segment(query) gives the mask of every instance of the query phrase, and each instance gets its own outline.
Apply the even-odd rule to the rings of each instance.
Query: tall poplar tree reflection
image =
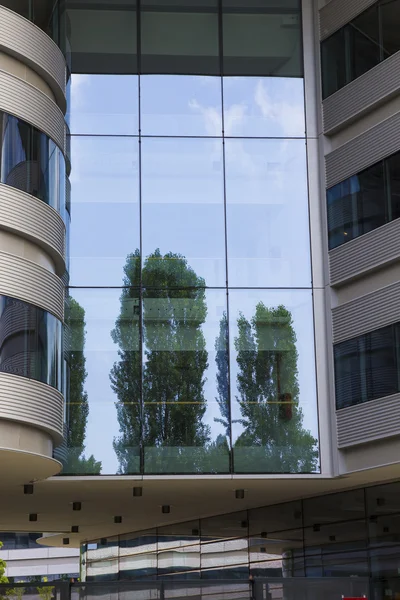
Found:
[[[318,466],[318,449],[317,440],[303,426],[303,413],[298,403],[299,397],[296,338],[291,313],[283,305],[273,308],[269,308],[259,301],[253,317],[250,321],[241,313],[237,321],[238,333],[234,341],[235,348],[237,352],[237,400],[242,418],[235,420],[242,425],[243,430],[235,442],[235,470],[239,472],[314,472]],[[219,365],[219,377],[222,370]]]
[[[65,328],[65,340],[66,358],[68,367],[67,406],[67,423],[65,441],[67,451],[63,466],[63,474],[99,474],[101,470],[101,462],[95,460],[93,454],[86,459],[85,452],[85,442],[87,423],[89,412],[88,394],[85,389],[85,381],[87,376],[86,367],[86,360],[84,355],[85,337],[85,311],[76,300],[69,296],[66,303]]]
[[[121,435],[113,441],[122,474],[139,472],[140,448],[144,451],[145,468],[146,472],[193,472],[210,469],[207,463],[210,445],[210,428],[203,421],[206,410],[206,399],[204,393],[205,373],[208,366],[208,355],[202,327],[206,319],[205,282],[193,270],[182,255],[171,253],[163,255],[158,249],[145,259],[140,279],[140,258],[138,250],[128,257],[124,270],[124,289],[121,296],[121,312],[111,336],[119,348],[119,360],[113,367],[110,375],[112,388],[118,397],[117,412]],[[142,332],[139,317],[139,287],[141,283],[142,293]],[[144,349],[142,365],[139,349],[140,333],[143,339]]]

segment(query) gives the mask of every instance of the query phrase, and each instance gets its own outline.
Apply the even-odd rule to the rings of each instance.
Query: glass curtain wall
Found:
[[[67,1],[72,57],[71,96],[68,117],[71,133],[70,285],[67,305],[68,361],[71,374],[67,429],[68,456],[63,474],[212,473],[306,473],[319,471],[309,230],[300,7],[297,0],[276,3],[263,0],[147,0],[101,1],[93,5]]]
[[[400,578],[398,573],[400,520],[399,482],[367,488],[354,490],[216,516],[93,541],[82,547],[82,568],[86,581],[117,580],[176,579],[245,579],[263,577],[371,577],[371,597],[375,600],[397,597],[400,591]]]

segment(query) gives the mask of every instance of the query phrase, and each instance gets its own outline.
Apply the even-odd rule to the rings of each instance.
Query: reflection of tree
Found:
[[[234,341],[237,354],[237,386],[238,392],[237,401],[240,407],[241,417],[238,421],[244,430],[235,442],[235,470],[240,471],[291,472],[311,472],[316,470],[318,463],[317,441],[303,426],[303,413],[298,403],[299,395],[296,340],[291,314],[283,305],[273,308],[268,308],[260,301],[256,307],[255,316],[249,321],[241,313],[238,319],[238,334]]]
[[[84,456],[86,430],[89,411],[88,396],[84,386],[87,374],[86,369],[86,360],[84,355],[85,337],[85,310],[70,296],[67,301],[65,337],[66,335],[66,356],[68,368],[69,382],[67,389],[67,427],[65,439],[67,450],[67,455],[63,467],[63,473],[78,474],[99,474],[101,470],[101,462],[96,461],[93,455],[87,458]]]
[[[145,468],[147,472],[177,472],[211,470],[216,467],[215,460],[223,447],[226,457],[226,444],[225,439],[210,443],[210,428],[203,421],[206,410],[206,400],[204,392],[205,375],[208,364],[208,355],[202,327],[206,319],[205,281],[196,274],[182,255],[170,253],[163,255],[157,250],[144,261],[141,280],[142,292],[142,336],[145,349],[142,368],[139,350],[140,329],[138,292],[139,282],[139,251],[129,256],[125,268],[124,288],[121,298],[121,314],[112,333],[113,340],[119,345],[119,360],[111,370],[111,385],[118,397],[117,410],[121,434],[114,442],[114,447],[119,460],[121,472],[137,472],[139,468],[139,451],[141,446],[144,450]],[[132,310],[132,306],[136,306],[136,315]]]

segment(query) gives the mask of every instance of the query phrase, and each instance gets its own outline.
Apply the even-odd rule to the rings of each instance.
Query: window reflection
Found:
[[[171,262],[171,270],[177,254],[183,255],[190,266],[201,280],[198,285],[211,287],[224,286],[226,282],[225,263],[223,173],[222,156],[222,140],[186,139],[142,139],[142,221],[143,251],[145,256],[150,255],[158,247],[166,260]],[[175,285],[186,286],[184,270],[180,279],[176,270]],[[169,260],[167,253],[172,253]]]
[[[120,578],[127,580],[134,580],[142,578],[151,579],[155,578],[157,574],[157,539],[156,530],[152,529],[134,534],[128,534],[120,536],[120,548],[119,552],[120,564]]]
[[[71,260],[71,285],[93,286],[91,285],[118,286],[123,285],[123,269],[127,255],[139,247],[139,202],[138,141],[134,138],[108,137],[86,137],[72,136],[72,150],[74,158],[74,168],[71,175],[72,191],[72,214],[70,234]]]
[[[154,0],[141,0],[141,73],[164,73],[187,74],[214,75],[219,73],[218,42],[218,0],[186,0],[182,9],[183,4],[172,1]]]
[[[11,115],[0,111],[0,181],[36,197],[48,204],[63,215],[65,207],[65,191],[66,183],[65,160],[63,154],[54,141],[31,125]]]
[[[304,84],[302,78],[268,77],[235,77],[223,77],[224,99],[224,121],[225,137],[305,137]]]
[[[314,363],[313,324],[311,294],[305,291],[247,291],[230,291],[230,309],[232,416],[232,427],[234,466],[235,472],[313,472],[319,470],[318,457]]]
[[[284,9],[280,2],[262,3],[257,0],[223,0],[222,4],[223,16],[223,62],[225,75],[267,75],[297,77],[302,77],[301,23],[299,3],[295,0],[286,3]]]
[[[186,75],[188,76],[142,75],[140,84],[141,106],[141,135],[200,136],[222,136],[221,79],[216,77]]]
[[[226,140],[226,186],[228,242],[228,273],[230,286],[247,287],[302,287],[311,285],[308,215],[308,201],[305,147],[304,141],[250,140]]]
[[[0,371],[29,378],[49,385],[63,392],[62,367],[62,323],[55,317],[46,311],[31,304],[6,296],[0,296]]]

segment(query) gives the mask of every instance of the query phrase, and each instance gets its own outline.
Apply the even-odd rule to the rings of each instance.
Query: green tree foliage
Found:
[[[67,359],[69,370],[69,389],[67,389],[67,428],[66,435],[67,457],[63,469],[64,473],[79,474],[99,474],[101,470],[101,462],[95,460],[93,454],[86,459],[85,452],[85,442],[87,423],[89,412],[88,394],[85,389],[85,381],[87,376],[86,367],[86,360],[84,355],[85,337],[85,311],[71,296],[67,300],[65,339],[65,346],[67,350]]]
[[[7,565],[5,560],[1,559],[0,560],[0,584],[5,584],[9,582],[8,578],[7,577],[5,574]],[[0,550],[3,546],[3,544],[1,541],[0,544]]]
[[[296,340],[291,314],[283,305],[270,309],[260,302],[256,306],[255,314],[249,322],[241,313],[238,320],[238,334],[234,341],[237,357],[237,385],[238,395],[236,399],[240,407],[241,417],[238,421],[244,429],[235,444],[235,468],[239,471],[282,472],[312,472],[318,468],[318,448],[317,441],[303,426],[303,414],[299,404],[299,394]]]
[[[195,274],[182,255],[170,253],[162,255],[158,249],[144,261],[140,282],[140,264],[138,251],[128,257],[125,268],[124,287],[121,297],[121,312],[111,336],[119,346],[119,360],[111,370],[111,385],[118,398],[117,411],[121,434],[114,442],[114,448],[118,457],[121,473],[138,472],[140,448],[145,448],[146,472],[166,472],[207,470],[210,446],[210,428],[203,421],[206,409],[206,400],[204,394],[205,373],[208,366],[208,355],[202,329],[207,313],[205,298],[205,281]],[[142,335],[145,350],[142,366],[139,341]],[[143,326],[141,331],[139,303],[142,302]],[[143,293],[139,302],[139,287],[141,282]]]

